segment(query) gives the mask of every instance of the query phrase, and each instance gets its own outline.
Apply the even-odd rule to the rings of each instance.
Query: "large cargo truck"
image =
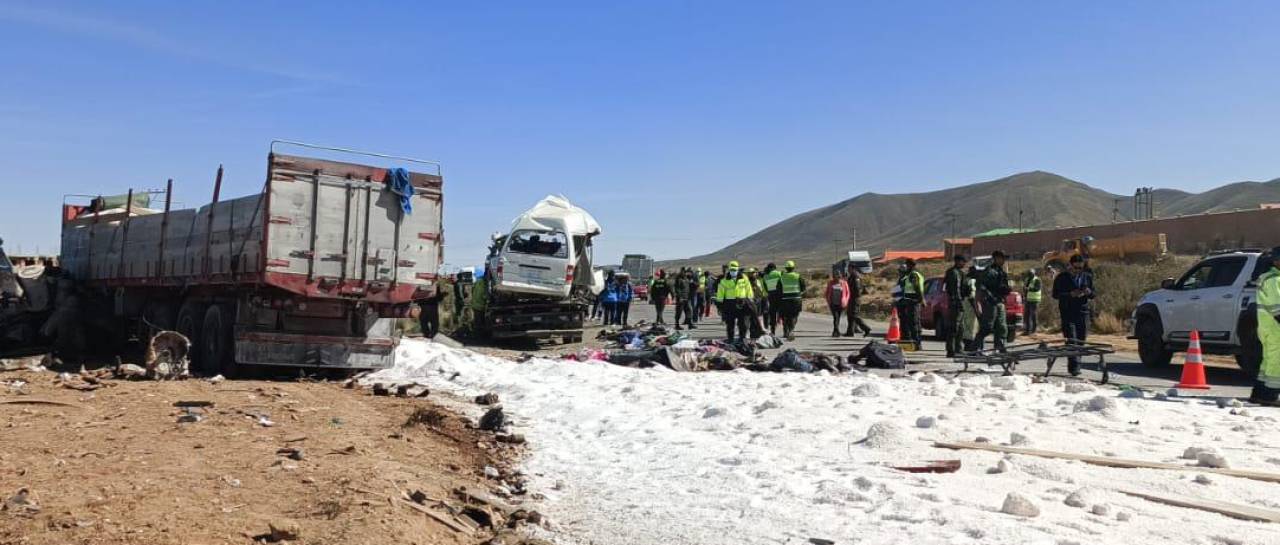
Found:
[[[86,204],[64,204],[62,232],[63,273],[97,296],[110,298],[113,311],[121,324],[140,323],[152,329],[176,329],[192,341],[192,364],[206,374],[233,372],[239,366],[286,366],[310,368],[373,369],[392,366],[398,339],[393,322],[409,315],[412,301],[434,295],[443,254],[442,179],[437,162],[276,140],[268,155],[266,179],[261,193],[228,200],[221,198],[222,171],[219,167],[211,203],[194,209],[171,210],[172,180],[166,189],[163,209],[141,208],[131,192],[121,205],[97,197]],[[311,149],[313,154],[356,156],[380,166],[277,153],[281,146]],[[411,165],[423,173],[394,167]]]

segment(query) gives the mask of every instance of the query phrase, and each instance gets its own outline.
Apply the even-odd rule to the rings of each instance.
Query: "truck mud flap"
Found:
[[[395,338],[355,338],[284,333],[238,332],[235,339],[236,360],[238,364],[353,369],[380,369],[393,367],[395,361],[395,349],[398,343]]]

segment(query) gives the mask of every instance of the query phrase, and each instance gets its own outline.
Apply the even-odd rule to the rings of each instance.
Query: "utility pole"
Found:
[[[950,238],[954,239],[956,235],[955,234],[955,224],[958,214],[948,211],[943,213],[944,217],[948,218],[950,225]]]
[[[852,229],[852,250],[857,251],[858,247],[858,230],[855,225]]]
[[[1021,231],[1023,227],[1023,215],[1022,198],[1021,193],[1018,198],[1018,230]]]

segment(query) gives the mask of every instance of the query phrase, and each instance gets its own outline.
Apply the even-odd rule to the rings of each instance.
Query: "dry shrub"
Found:
[[[404,427],[425,426],[432,428],[438,428],[443,424],[447,415],[436,408],[420,407],[414,410],[405,422]]]

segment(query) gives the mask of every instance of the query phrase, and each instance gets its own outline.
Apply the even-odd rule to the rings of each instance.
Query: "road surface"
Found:
[[[1165,392],[1179,381],[1182,366],[1176,363],[1163,369],[1151,369],[1142,365],[1136,353],[1121,352],[1107,356],[1111,384],[1132,386],[1153,392]],[[848,355],[861,349],[870,340],[860,336],[834,338],[830,336],[832,323],[830,315],[803,312],[798,322],[795,341],[786,344],[783,348],[794,348],[801,351],[819,351]],[[1207,366],[1206,371],[1211,390],[1206,391],[1182,390],[1181,395],[1248,398],[1253,382],[1233,366]],[[928,330],[922,351],[908,353],[909,370],[944,372],[959,372],[963,366],[946,357],[944,343],[931,339]],[[714,313],[712,318],[704,320],[694,332],[695,338],[723,338],[725,332],[724,325]],[[638,300],[629,310],[632,324],[642,320],[653,322],[656,316],[653,305]],[[1043,374],[1046,367],[1045,360],[1033,360],[1017,366],[1017,373]],[[1096,364],[1091,357],[1085,361],[1081,378],[1095,382],[1102,380]],[[873,329],[872,340],[882,337],[887,328],[884,322],[867,321]],[[1053,377],[1068,379],[1065,360],[1054,364]],[[998,365],[988,369],[970,368],[970,372],[985,372],[998,373],[1003,371]],[[663,313],[668,324],[673,323],[673,311],[669,306]],[[770,357],[782,349],[761,351]],[[874,370],[879,373],[890,374],[891,370]]]

